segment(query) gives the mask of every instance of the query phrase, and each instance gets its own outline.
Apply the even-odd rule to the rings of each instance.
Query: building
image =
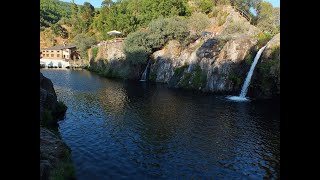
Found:
[[[45,59],[63,59],[69,61],[67,60],[74,59],[80,59],[79,53],[77,52],[76,47],[75,45],[70,45],[62,44],[64,45],[60,45],[47,48],[42,49],[40,53],[41,54],[40,56]]]

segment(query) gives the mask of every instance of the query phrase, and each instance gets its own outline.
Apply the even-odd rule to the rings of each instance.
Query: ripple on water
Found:
[[[81,180],[92,179],[186,179],[279,179],[280,155],[279,111],[273,103],[260,103],[253,101],[242,103],[234,103],[221,96],[197,95],[187,92],[171,90],[162,85],[156,84],[115,81],[102,78],[86,71],[59,71],[43,70],[43,74],[52,80],[59,99],[64,101],[68,107],[65,120],[59,122],[61,135],[72,151],[72,157],[76,167],[77,178]]]

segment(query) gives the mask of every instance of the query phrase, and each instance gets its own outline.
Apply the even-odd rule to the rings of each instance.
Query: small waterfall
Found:
[[[147,81],[147,74],[150,63],[150,61],[148,61],[148,63],[144,71],[140,80],[141,81]]]
[[[258,61],[263,51],[266,47],[268,45],[266,45],[260,49],[257,53],[251,66],[244,83],[242,87],[241,92],[239,96],[231,96],[227,97],[228,99],[238,101],[246,101],[249,100],[245,97],[247,93],[249,85],[250,85],[251,78],[253,74],[253,72]]]

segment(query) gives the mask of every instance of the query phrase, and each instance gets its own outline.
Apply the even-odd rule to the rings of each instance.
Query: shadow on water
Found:
[[[49,70],[42,73],[53,81],[59,98],[66,102],[68,109],[65,121],[60,122],[60,131],[63,138],[72,150],[72,156],[76,166],[77,179],[117,179],[121,178],[140,179],[188,179],[192,178],[201,179],[279,179],[280,154],[279,109],[277,102],[259,101],[252,101],[248,103],[227,102],[223,96],[206,95],[168,89],[164,84],[155,84],[147,82],[111,80],[99,77],[87,71],[69,71],[57,73]]]

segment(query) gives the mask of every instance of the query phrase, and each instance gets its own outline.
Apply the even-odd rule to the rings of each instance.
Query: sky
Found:
[[[99,8],[101,6],[101,2],[104,0],[74,0],[76,4],[84,5],[83,4],[84,2],[88,2],[94,6],[95,8]],[[266,1],[270,2],[274,7],[280,7],[280,0],[263,0]],[[73,2],[70,0],[60,0],[62,1],[69,2]],[[116,0],[112,0],[114,1]]]

